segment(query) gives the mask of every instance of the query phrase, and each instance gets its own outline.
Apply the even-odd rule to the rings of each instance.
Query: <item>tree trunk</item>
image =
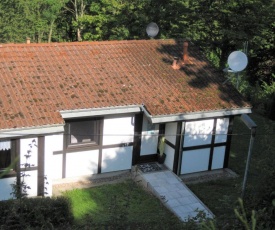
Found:
[[[81,29],[79,28],[77,28],[77,41],[80,41],[78,42],[82,41],[81,33]]]
[[[50,24],[50,28],[48,36],[48,43],[51,43],[53,29],[54,21],[53,19]]]

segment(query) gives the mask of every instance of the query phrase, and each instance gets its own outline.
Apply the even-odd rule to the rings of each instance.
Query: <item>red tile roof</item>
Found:
[[[64,123],[59,111],[64,110],[73,110],[89,108],[97,108],[144,104],[152,115],[184,114],[192,112],[210,111],[251,107],[230,84],[222,84],[224,80],[221,73],[211,66],[203,56],[193,45],[189,44],[189,56],[190,64],[184,65],[180,70],[174,70],[171,66],[174,56],[182,56],[184,42],[172,40],[133,40],[131,41],[115,41],[47,44],[14,44],[0,45],[0,129],[4,129],[59,124]]]

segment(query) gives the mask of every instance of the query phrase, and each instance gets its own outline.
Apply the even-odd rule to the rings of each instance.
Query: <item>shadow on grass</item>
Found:
[[[223,229],[234,229],[232,228],[236,223],[236,217],[233,210],[238,206],[238,197],[240,197],[247,157],[250,137],[250,130],[241,122],[239,118],[236,118],[234,122],[232,142],[231,143],[231,150],[229,164],[229,168],[240,175],[238,178],[222,180],[218,180],[199,184],[193,184],[188,186],[213,212],[216,216],[217,226]],[[269,202],[270,196],[275,189],[274,185],[274,170],[275,158],[273,153],[275,152],[274,132],[275,128],[275,122],[267,119],[257,114],[250,115],[257,125],[257,131],[252,152],[252,156],[248,173],[248,177],[246,191],[246,195],[244,199],[245,207],[249,212],[254,209],[258,209],[260,214],[263,209],[270,206]],[[266,213],[264,213],[264,224],[271,222],[272,218],[268,217]]]
[[[71,200],[72,206],[72,210],[75,220],[75,227],[80,228],[84,228],[100,229],[104,227],[108,227],[108,229],[164,229],[165,225],[169,229],[182,229],[184,224],[173,214],[168,210],[164,206],[160,201],[151,194],[145,191],[132,180],[128,180],[122,183],[105,185],[98,187],[86,189],[77,189],[65,192],[64,195]]]

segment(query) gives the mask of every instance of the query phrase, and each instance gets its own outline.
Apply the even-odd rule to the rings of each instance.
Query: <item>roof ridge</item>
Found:
[[[183,39],[144,39],[138,40],[134,39],[132,40],[111,40],[105,41],[107,40],[101,41],[88,41],[76,42],[78,41],[72,42],[62,42],[42,43],[29,43],[31,44],[23,43],[4,43],[0,44],[0,48],[7,47],[27,47],[36,46],[34,47],[41,46],[45,47],[48,46],[62,46],[67,45],[65,46],[81,45],[85,45],[90,44],[88,45],[95,44],[115,44],[122,43],[120,44],[129,43],[142,43],[146,42],[146,43],[150,42],[154,43],[155,42],[166,41],[185,40]]]

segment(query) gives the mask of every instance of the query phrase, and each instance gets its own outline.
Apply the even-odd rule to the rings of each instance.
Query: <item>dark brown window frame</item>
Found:
[[[100,136],[102,131],[101,128],[101,122],[103,122],[103,118],[101,117],[98,117],[94,118],[76,119],[70,119],[66,120],[66,136],[66,140],[67,144],[66,145],[68,150],[84,150],[93,148],[97,148],[100,144]],[[76,123],[82,122],[80,123],[91,122],[96,122],[96,126],[95,128],[96,130],[94,135],[96,136],[95,141],[86,142],[76,143],[71,143],[71,138],[72,132],[71,134],[71,129],[70,125],[75,122]]]

